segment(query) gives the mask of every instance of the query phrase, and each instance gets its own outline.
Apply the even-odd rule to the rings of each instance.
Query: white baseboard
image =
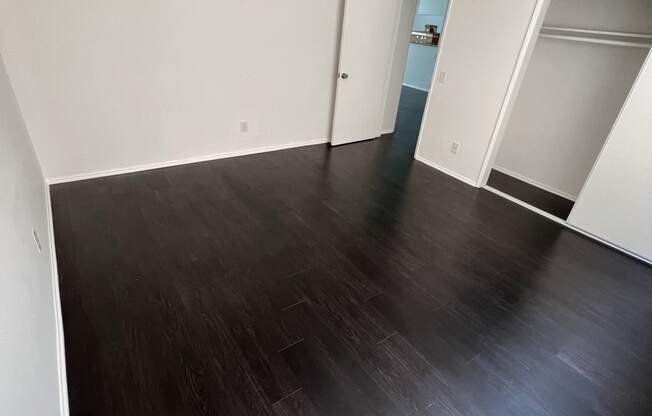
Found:
[[[84,180],[138,172],[174,166],[189,164],[241,156],[270,152],[300,147],[328,143],[330,139],[317,139],[312,140],[275,145],[213,154],[181,159],[133,166],[115,169],[51,178],[47,179],[47,183],[51,185]]]
[[[393,134],[395,130],[393,129],[389,130],[381,130],[381,135]]]
[[[429,90],[421,87],[416,86],[411,84],[405,83],[401,84],[406,87],[422,91],[427,92],[429,92]]]
[[[53,220],[52,208],[49,185],[45,185],[45,195],[49,245],[50,249],[51,279],[53,302],[53,309],[55,321],[56,345],[59,398],[59,414],[62,416],[69,416],[69,407],[67,378],[65,354],[65,343],[59,284]]]
[[[485,189],[504,198],[544,217],[595,241],[607,246],[639,261],[652,265],[652,260],[640,256],[612,243],[572,225],[565,221],[538,208],[524,202],[492,187],[485,184],[484,189]]]
[[[427,165],[459,180],[465,183],[474,187],[480,187],[477,182],[465,177],[450,170],[446,168],[440,166],[435,163],[415,154],[415,159]]]
[[[492,169],[512,177],[536,187],[556,195],[575,202],[577,198],[577,196],[571,194],[560,190],[548,185],[542,183],[518,173],[510,170],[506,168],[495,165]]]

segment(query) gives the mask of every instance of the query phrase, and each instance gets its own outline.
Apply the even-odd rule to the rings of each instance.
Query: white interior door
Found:
[[[331,145],[337,145],[375,138],[381,135],[382,121],[387,94],[388,81],[396,38],[395,33],[398,20],[398,10],[401,0],[345,0],[344,15],[341,40],[339,70],[336,94],[332,138]]]

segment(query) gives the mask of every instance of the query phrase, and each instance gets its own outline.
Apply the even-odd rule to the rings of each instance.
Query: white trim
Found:
[[[282,144],[236,151],[219,153],[182,159],[139,165],[109,170],[58,177],[47,179],[47,183],[51,185],[103,177],[144,171],[174,166],[197,163],[202,162],[221,159],[276,151],[294,148],[328,143],[330,139],[317,139],[312,140]]]
[[[402,86],[418,90],[426,92],[430,92],[428,91],[430,90],[423,88],[407,83],[403,82],[402,85]]]
[[[530,23],[523,41],[515,67],[511,77],[505,97],[488,146],[486,151],[484,160],[480,170],[478,181],[481,186],[486,185],[492,166],[494,163],[507,126],[507,122],[513,109],[519,91],[535,48],[539,33],[549,6],[551,0],[538,0],[535,6]]]
[[[425,164],[448,175],[465,183],[474,187],[479,187],[479,185],[474,181],[459,174],[441,166],[435,163],[420,156],[414,155],[416,160]]]
[[[519,180],[528,184],[546,191],[569,200],[575,202],[578,197],[553,187],[530,178],[518,173],[497,165],[493,165],[493,169],[506,175],[511,176]]]
[[[65,357],[65,343],[59,284],[55,242],[52,209],[49,185],[44,185],[45,196],[49,246],[50,248],[51,282],[53,294],[53,309],[55,321],[56,347],[59,397],[59,412],[61,416],[69,416],[68,388],[67,383],[67,377]]]
[[[582,235],[609,247],[626,255],[634,258],[642,262],[652,265],[652,260],[640,256],[636,254],[590,233],[544,211],[487,185],[484,185],[482,188],[487,190],[506,199],[540,215],[565,227]]]
[[[393,134],[395,130],[393,129],[389,130],[391,129],[381,130],[381,135]]]

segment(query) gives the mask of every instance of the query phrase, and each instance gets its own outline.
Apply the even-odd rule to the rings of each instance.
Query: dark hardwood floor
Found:
[[[575,202],[537,187],[506,174],[496,170],[492,170],[487,184],[492,187],[524,202],[538,208],[563,220],[567,220],[574,206]]]
[[[474,189],[412,159],[424,95],[407,89],[395,136],[336,148],[316,146],[53,186],[52,193],[65,332],[71,415],[279,415],[497,415],[652,415],[652,268],[580,236],[487,191]]]

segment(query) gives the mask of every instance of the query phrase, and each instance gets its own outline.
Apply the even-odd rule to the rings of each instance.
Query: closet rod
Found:
[[[547,34],[541,33],[539,37],[556,39],[567,40],[589,43],[610,45],[621,46],[634,47],[648,49],[652,48],[652,44],[632,42],[611,40],[606,39],[583,37],[552,34]]]
[[[647,34],[627,32],[607,31],[602,30],[582,29],[565,27],[551,26],[542,26],[542,30],[549,30],[563,32],[589,34],[609,36],[620,37],[625,37],[641,39],[652,39],[652,34]]]

